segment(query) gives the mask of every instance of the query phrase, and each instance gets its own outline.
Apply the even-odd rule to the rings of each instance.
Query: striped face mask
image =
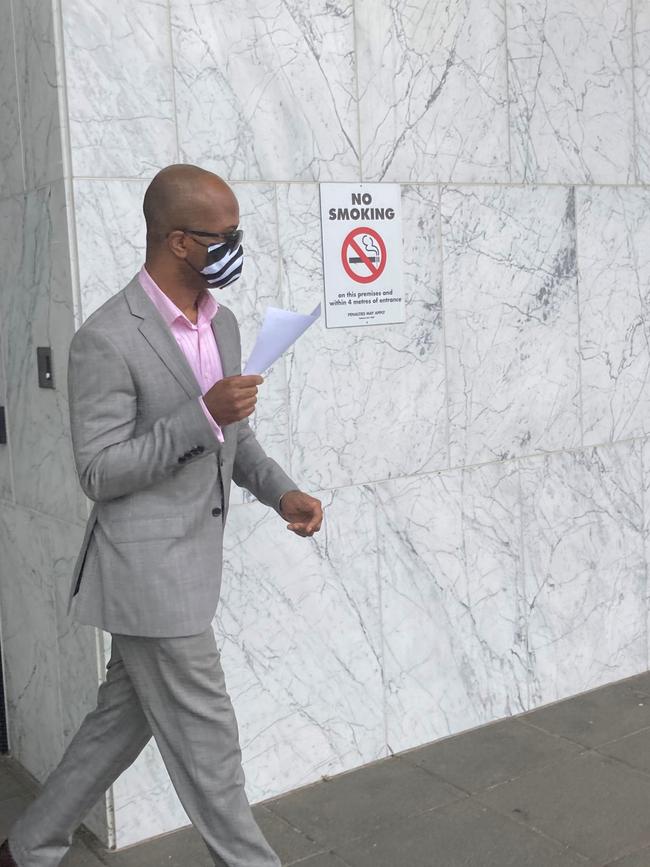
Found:
[[[243,264],[243,249],[240,236],[235,242],[229,241],[211,245],[207,249],[207,256],[206,265],[200,272],[211,286],[222,288],[236,281],[241,275]]]
[[[208,245],[202,244],[207,250],[206,265],[200,271],[188,259],[184,260],[192,269],[203,276],[209,285],[222,288],[236,281],[241,275],[243,263],[243,248],[241,243],[243,236],[243,231],[239,229],[225,236],[226,240],[222,242]],[[207,236],[213,233],[196,230],[183,229],[187,234],[203,236]]]

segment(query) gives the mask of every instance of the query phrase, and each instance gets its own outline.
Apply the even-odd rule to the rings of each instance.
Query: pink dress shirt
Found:
[[[143,266],[140,271],[138,277],[140,284],[159,312],[168,326],[191,367],[204,394],[217,381],[223,378],[223,371],[219,352],[211,325],[211,321],[218,309],[218,303],[208,290],[204,291],[198,306],[197,324],[192,323],[185,315],[158,286]],[[200,404],[219,442],[224,442],[222,430],[212,417],[205,404],[203,397],[199,397]]]

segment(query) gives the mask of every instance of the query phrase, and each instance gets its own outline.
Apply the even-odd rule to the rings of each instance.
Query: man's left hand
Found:
[[[280,511],[283,518],[289,522],[287,528],[299,535],[305,537],[311,536],[320,529],[323,517],[321,501],[301,491],[287,491],[282,497],[280,503]]]

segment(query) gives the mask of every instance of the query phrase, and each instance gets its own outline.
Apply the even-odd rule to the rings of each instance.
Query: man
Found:
[[[105,682],[99,687],[97,708],[88,715],[37,799],[17,821],[0,850],[0,867],[55,867],[69,848],[74,830],[113,781],[133,762],[153,734],[180,800],[216,862],[231,867],[278,867],[280,862],[256,824],[246,796],[237,727],[211,625],[220,593],[223,530],[228,507],[231,478],[279,513],[297,535],[310,536],[321,528],[321,502],[301,491],[259,445],[249,425],[262,376],[242,376],[237,319],[207,290],[232,284],[241,273],[243,253],[237,200],[228,185],[215,175],[188,164],[163,169],[150,184],[144,199],[147,239],[146,262],[138,276],[87,319],[71,341],[68,376],[72,441],[81,487],[94,504],[72,579],[70,606],[76,620],[111,632],[112,648]]]

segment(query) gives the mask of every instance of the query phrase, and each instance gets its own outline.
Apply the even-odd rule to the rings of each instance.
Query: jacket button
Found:
[[[222,510],[218,507],[214,507],[211,511],[212,516],[216,517],[220,515],[221,515]]]

